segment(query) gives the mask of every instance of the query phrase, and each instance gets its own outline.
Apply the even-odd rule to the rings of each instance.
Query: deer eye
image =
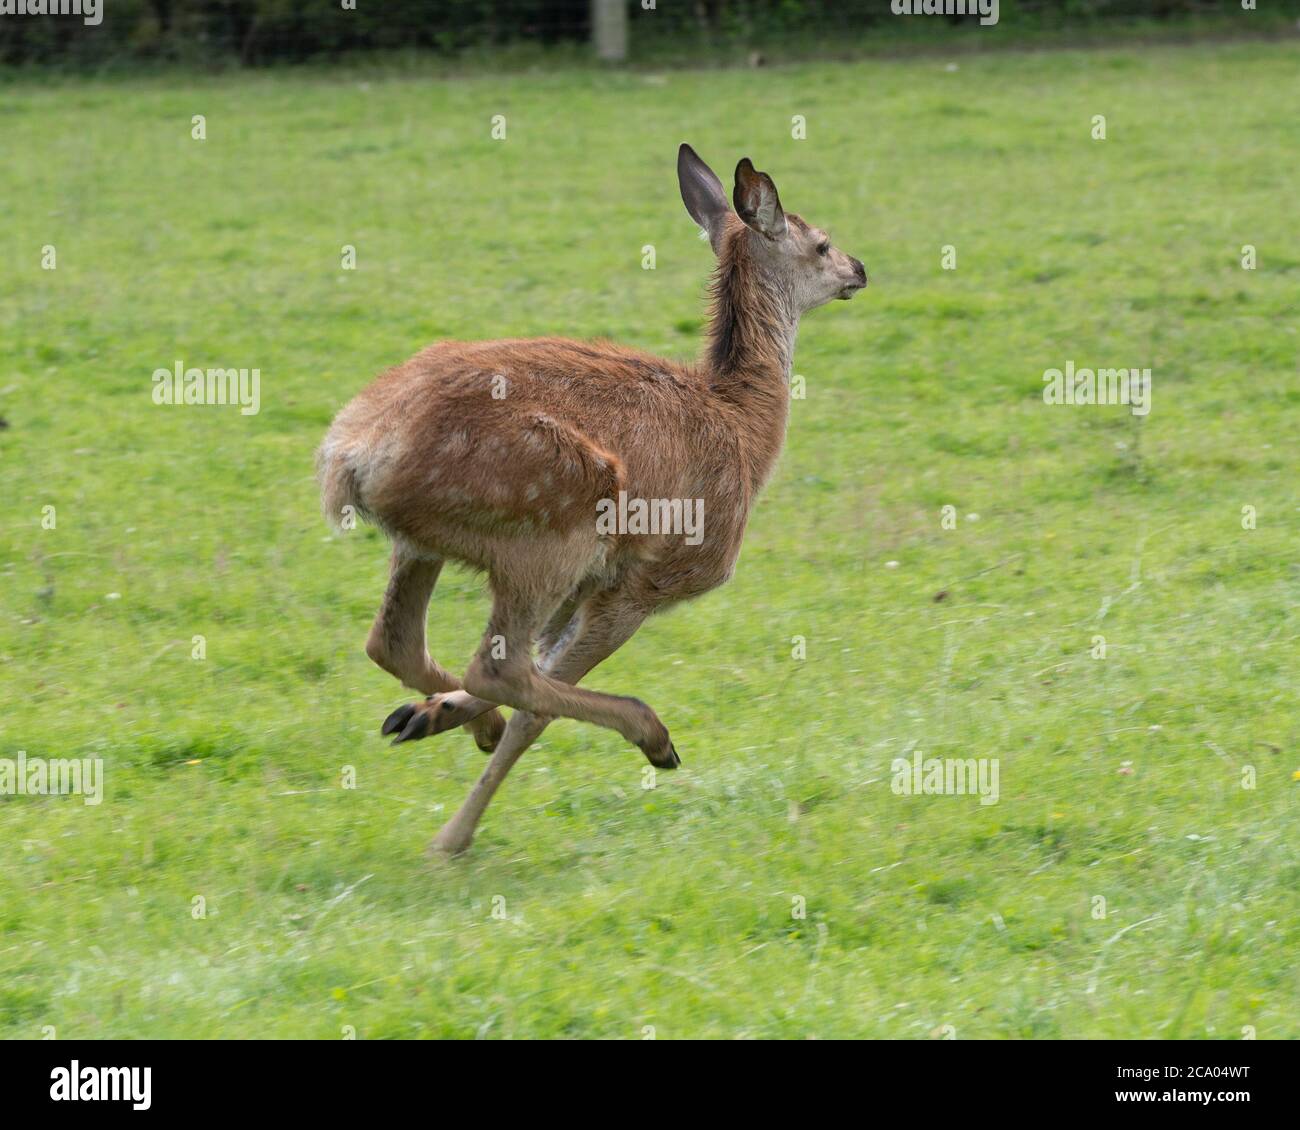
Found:
[[[816,248],[817,252],[820,256],[824,256],[828,254],[830,247],[829,240],[824,240]]]

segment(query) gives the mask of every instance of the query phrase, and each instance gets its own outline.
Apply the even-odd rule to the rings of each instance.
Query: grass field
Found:
[[[576,72],[440,81],[350,72],[11,84],[0,90],[6,198],[0,233],[0,756],[103,758],[105,799],[0,797],[0,1035],[64,1037],[514,1037],[1181,1037],[1298,1037],[1297,644],[1297,321],[1300,269],[1293,212],[1300,76],[1295,45],[1247,44],[884,62],[665,75]],[[709,253],[682,209],[672,170],[682,139],[722,171],[746,154],[775,178],[784,201],[867,262],[873,286],[804,320],[794,367],[808,387],[731,585],[650,623],[588,683],[646,699],[670,727],[685,767],[643,789],[644,758],[613,733],[562,720],[524,757],[491,806],[468,856],[435,866],[421,852],[484,765],[464,731],[392,749],[377,728],[406,693],[361,651],[386,578],[386,545],[372,529],[333,535],[319,516],[311,456],[332,414],[375,373],[439,337],[608,336],[679,358],[696,354]],[[1152,410],[1044,404],[1042,372],[1066,364],[1152,368]],[[260,369],[261,410],[153,404],[151,373],[182,364]],[[999,759],[1000,798],[894,795],[891,760],[924,756]],[[448,569],[430,609],[431,651],[461,671],[487,616],[480,581]]]

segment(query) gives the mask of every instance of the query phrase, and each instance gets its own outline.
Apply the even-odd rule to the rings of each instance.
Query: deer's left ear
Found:
[[[775,184],[767,174],[756,170],[749,158],[743,158],[736,167],[733,201],[737,214],[751,228],[769,238],[775,239],[785,234],[787,225]]]
[[[726,215],[729,211],[722,183],[688,144],[683,143],[679,148],[678,161],[679,187],[683,201],[691,217],[707,234],[715,253],[720,253]]]

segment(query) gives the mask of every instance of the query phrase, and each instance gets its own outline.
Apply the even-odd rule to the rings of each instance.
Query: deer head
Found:
[[[769,175],[755,169],[749,158],[743,158],[736,167],[732,197],[736,211],[730,209],[721,181],[688,144],[680,145],[678,159],[679,186],[686,210],[707,235],[720,263],[740,269],[751,277],[748,281],[769,294],[794,318],[834,299],[847,299],[868,283],[863,263],[833,246],[826,232],[783,210],[775,184]]]

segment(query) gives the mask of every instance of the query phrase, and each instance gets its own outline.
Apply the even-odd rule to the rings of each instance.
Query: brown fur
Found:
[[[663,768],[678,763],[666,729],[645,703],[575,688],[577,680],[629,637],[648,614],[716,587],[731,576],[753,502],[777,461],[787,424],[789,369],[798,314],[757,259],[771,250],[740,217],[715,215],[717,259],[705,353],[698,364],[681,364],[615,344],[554,338],[435,344],[376,379],[339,414],[320,448],[318,463],[324,509],[337,522],[348,507],[379,525],[394,541],[393,578],[366,650],[378,663],[432,698],[396,713],[387,723],[404,741],[464,723],[496,755],[474,793],[437,842],[445,850],[462,850],[497,783],[551,716],[563,714],[617,729]],[[445,557],[488,572],[495,602],[485,639],[461,684],[429,658],[424,646],[424,616],[430,591]],[[597,504],[623,491],[631,498],[703,499],[704,538],[692,547],[679,535],[601,535],[596,528]],[[494,704],[512,705],[517,711],[502,739],[502,719]],[[790,215],[791,237],[810,238],[807,224]]]

